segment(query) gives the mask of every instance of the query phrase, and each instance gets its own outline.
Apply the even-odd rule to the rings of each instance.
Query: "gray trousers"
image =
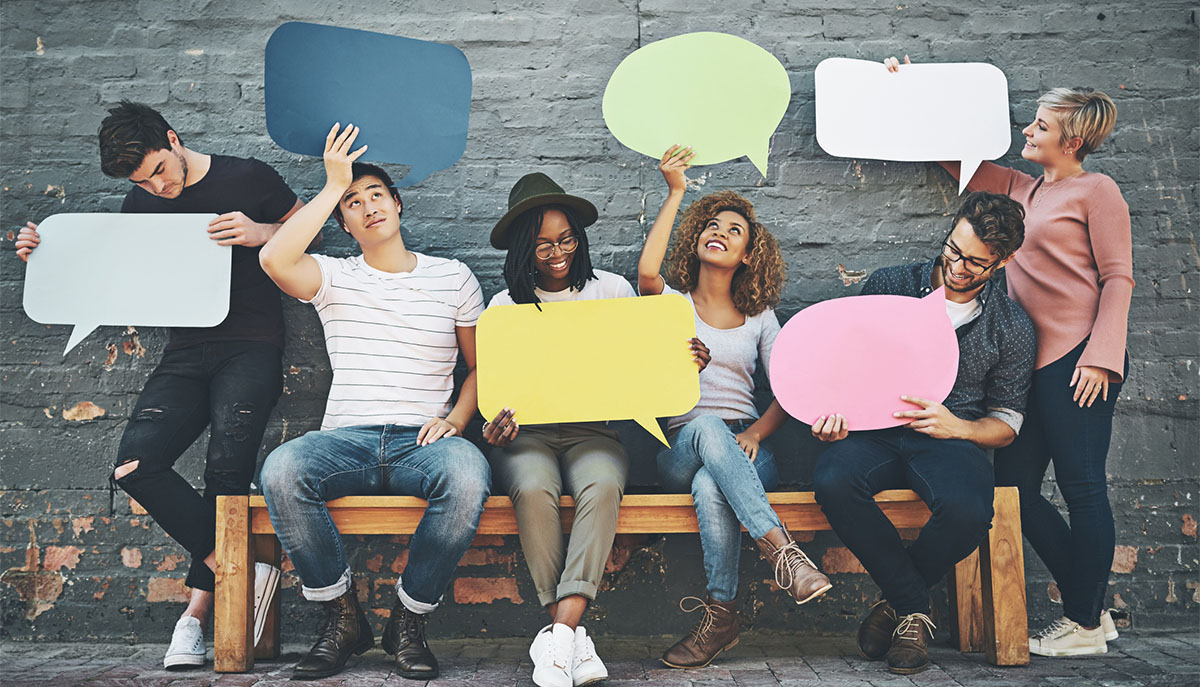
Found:
[[[618,512],[628,472],[628,457],[614,430],[603,423],[567,423],[521,427],[518,437],[506,448],[492,448],[490,456],[497,485],[508,493],[514,504],[521,546],[542,605],[549,605],[567,596],[578,595],[594,600],[615,535]],[[575,497],[576,511],[572,531],[565,549],[559,514],[559,498],[565,492]]]

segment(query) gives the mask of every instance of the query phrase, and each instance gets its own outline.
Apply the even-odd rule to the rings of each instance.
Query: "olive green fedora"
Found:
[[[515,219],[524,212],[532,208],[548,205],[562,205],[572,209],[581,224],[581,228],[589,226],[595,222],[598,215],[596,207],[590,202],[582,198],[566,194],[562,188],[545,174],[538,172],[525,175],[517,181],[510,192],[508,204],[510,208],[497,223],[490,234],[490,242],[493,247],[500,249],[508,249],[510,241],[507,229]]]

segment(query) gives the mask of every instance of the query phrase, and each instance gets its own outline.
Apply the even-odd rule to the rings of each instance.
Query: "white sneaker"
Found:
[[[1106,641],[1113,641],[1119,638],[1119,634],[1111,615],[1108,610],[1102,610],[1100,617],[1100,626],[1104,632],[1104,638]]]
[[[192,616],[185,615],[178,620],[173,632],[171,643],[164,657],[163,664],[166,669],[178,669],[205,665],[206,660],[206,650],[200,620]]]
[[[574,651],[571,671],[573,687],[582,687],[604,681],[609,677],[606,667],[596,653],[593,641],[587,634],[584,628],[581,624],[575,629],[574,644]]]
[[[277,590],[281,570],[267,563],[256,562],[254,570],[254,631],[253,644],[257,646],[263,633],[267,616],[267,611]]]
[[[1029,639],[1030,652],[1037,655],[1053,657],[1101,654],[1108,653],[1102,626],[1088,630],[1064,616],[1033,637]]]
[[[575,633],[567,625],[555,623],[542,629],[535,638],[530,648],[530,657],[534,664],[533,681],[538,687],[573,687],[571,671],[575,642]]]

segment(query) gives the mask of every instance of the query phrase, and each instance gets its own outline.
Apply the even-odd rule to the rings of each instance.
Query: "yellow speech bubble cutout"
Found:
[[[695,336],[694,312],[685,297],[670,295],[546,303],[522,305],[490,307],[483,314],[477,324],[477,371],[479,408],[486,420],[492,419],[505,407],[513,408],[518,425],[633,419],[664,444],[668,444],[655,418],[680,415],[692,409],[700,398],[699,377],[687,340]]]
[[[673,144],[691,146],[696,152],[691,165],[707,165],[747,156],[765,177],[771,137],[781,121],[791,99],[791,85],[785,68],[774,56],[756,44],[736,36],[712,31],[686,34],[654,42],[633,52],[620,63],[610,78],[603,97],[602,110],[607,127],[624,146],[657,159]]]

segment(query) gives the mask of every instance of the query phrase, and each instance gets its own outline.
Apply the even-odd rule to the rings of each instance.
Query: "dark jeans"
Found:
[[[814,472],[814,493],[834,531],[867,570],[898,614],[929,613],[929,589],[977,547],[989,529],[993,513],[993,473],[984,451],[968,441],[935,439],[902,427],[883,430],[851,433],[849,437],[833,444],[820,456]],[[906,548],[898,533],[873,500],[873,496],[884,489],[913,489],[930,508],[931,517],[913,544]]]
[[[282,388],[281,351],[271,344],[248,342],[219,342],[166,351],[145,385],[123,434],[115,465],[139,461],[137,468],[115,482],[146,509],[156,522],[193,556],[185,584],[195,589],[214,591],[214,574],[202,561],[215,547],[216,496],[247,494],[255,468],[265,426]],[[172,468],[178,459],[208,425],[209,437],[202,496]]]
[[[1106,460],[1110,442],[1114,409],[1122,384],[1109,384],[1107,402],[1098,397],[1091,407],[1080,408],[1072,399],[1074,389],[1068,385],[1087,341],[1070,353],[1034,373],[1023,428],[1017,440],[995,454],[995,474],[997,485],[1019,487],[1023,533],[1055,578],[1063,599],[1064,615],[1086,627],[1098,626],[1114,554],[1115,532],[1113,516],[1107,493]],[[1053,461],[1056,484],[1066,503],[1070,520],[1069,526],[1055,506],[1041,495],[1041,487],[1049,462]]]

